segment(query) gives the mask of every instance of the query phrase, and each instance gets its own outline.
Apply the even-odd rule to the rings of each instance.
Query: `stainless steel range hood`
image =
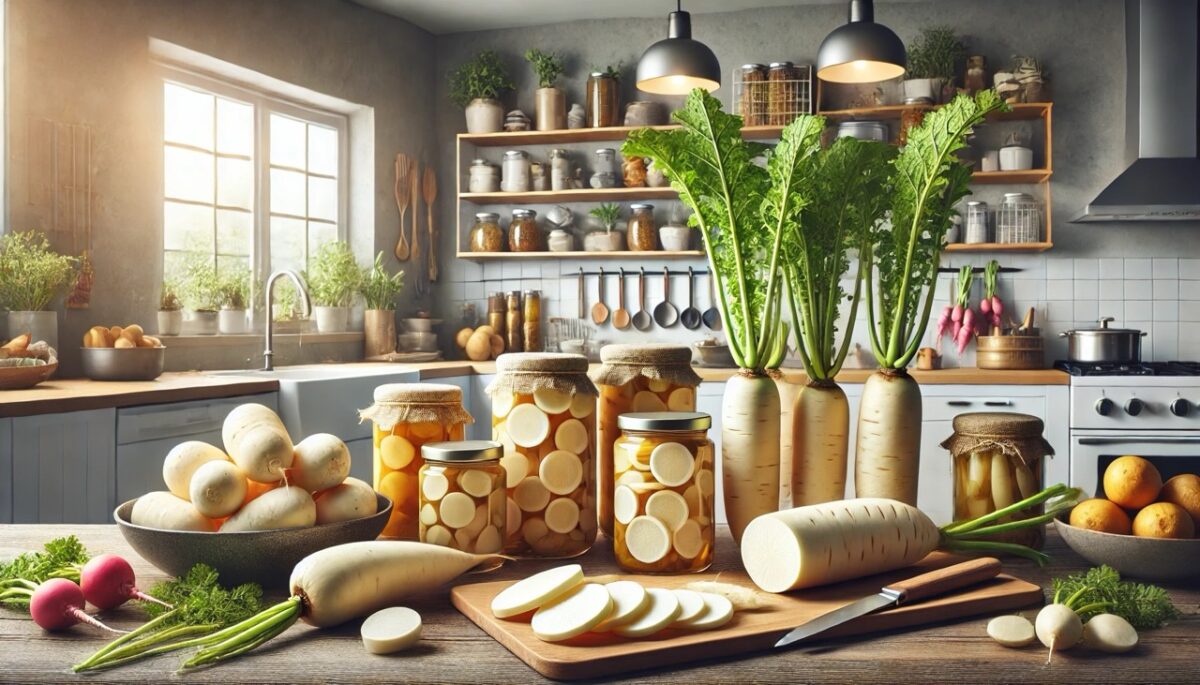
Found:
[[[1126,120],[1126,156],[1135,160],[1071,221],[1078,222],[1162,221],[1175,220],[1200,221],[1200,161],[1197,144],[1200,128],[1198,121],[1198,43],[1200,39],[1200,23],[1196,0],[1126,0],[1127,81]]]

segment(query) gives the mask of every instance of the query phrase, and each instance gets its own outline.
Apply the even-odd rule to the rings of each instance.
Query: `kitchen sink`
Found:
[[[331,364],[320,366],[284,367],[271,370],[227,370],[206,372],[206,375],[226,377],[247,377],[276,379],[282,381],[305,381],[367,377],[394,374],[403,367],[392,369],[381,369],[377,367],[365,367],[354,365]]]

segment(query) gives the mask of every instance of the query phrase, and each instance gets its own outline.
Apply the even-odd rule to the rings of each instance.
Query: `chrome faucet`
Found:
[[[311,311],[310,301],[305,287],[298,274],[291,270],[280,270],[272,273],[268,278],[265,285],[266,319],[265,330],[264,371],[273,371],[273,328],[274,324],[272,294],[273,285],[281,277],[286,276],[292,280],[299,295],[302,305],[302,314],[307,317]]]

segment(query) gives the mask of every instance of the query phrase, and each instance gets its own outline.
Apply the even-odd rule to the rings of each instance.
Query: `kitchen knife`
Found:
[[[991,557],[982,557],[932,571],[883,587],[879,593],[871,595],[817,617],[788,632],[774,646],[782,647],[813,636],[846,622],[881,609],[922,600],[954,590],[969,586],[997,576],[1002,568],[999,560]]]

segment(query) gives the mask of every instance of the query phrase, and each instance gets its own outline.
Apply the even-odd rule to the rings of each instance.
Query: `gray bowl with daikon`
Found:
[[[1075,527],[1065,521],[1056,519],[1054,523],[1057,531],[1069,547],[1085,559],[1095,565],[1107,564],[1124,575],[1145,580],[1164,582],[1200,577],[1200,539],[1172,539],[1145,537],[1110,533]]]
[[[127,542],[142,557],[161,570],[175,576],[184,575],[195,563],[205,563],[218,571],[222,583],[227,586],[253,581],[268,589],[286,588],[293,566],[304,557],[319,550],[340,544],[376,539],[383,530],[394,506],[387,497],[377,494],[377,513],[352,520],[293,529],[235,532],[206,532],[157,529],[131,523],[131,514],[135,500],[128,501],[115,508],[114,518]]]

